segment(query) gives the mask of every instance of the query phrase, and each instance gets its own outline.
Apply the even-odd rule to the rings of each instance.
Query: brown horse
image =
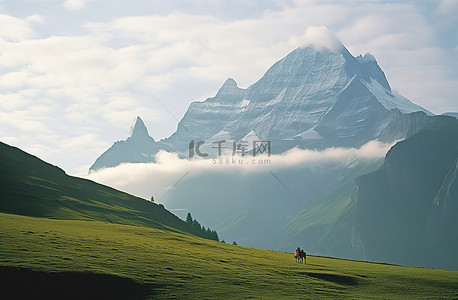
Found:
[[[299,262],[302,263],[305,261],[306,264],[306,254],[304,250],[302,250],[298,247],[296,250],[294,257],[295,257],[296,261],[297,264]]]

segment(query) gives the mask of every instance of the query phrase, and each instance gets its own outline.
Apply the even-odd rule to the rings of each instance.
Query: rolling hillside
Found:
[[[208,237],[203,233],[197,230],[168,211],[162,206],[97,183],[88,180],[66,175],[64,171],[18,149],[0,142],[0,212],[30,216],[60,219],[95,220],[113,223],[135,225],[139,225],[168,230],[187,232],[203,237]]]
[[[147,298],[162,299],[178,298],[201,299],[235,299],[250,298],[265,299],[316,298],[382,299],[431,298],[454,299],[458,298],[458,272],[370,263],[311,256],[307,257],[307,264],[296,264],[292,254],[237,246],[200,238],[190,235],[139,226],[122,225],[96,221],[66,220],[57,220],[0,214],[0,228],[2,235],[0,242],[0,274],[3,279],[0,288],[0,298],[14,298],[21,295],[25,298],[38,297],[64,299],[108,298],[113,299],[143,299]]]
[[[292,254],[231,245],[198,237],[199,232],[160,206],[87,180],[67,176],[63,171],[13,147],[0,143],[1,159],[0,244],[0,299],[94,299],[107,298],[111,299],[230,298],[353,298],[416,298],[425,297],[458,298],[458,272],[398,266],[309,256],[305,265],[296,263]]]

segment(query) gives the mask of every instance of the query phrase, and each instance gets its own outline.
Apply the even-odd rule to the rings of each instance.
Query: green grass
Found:
[[[168,211],[162,206],[151,202],[94,182],[89,180],[66,175],[64,171],[16,148],[0,142],[0,212],[37,217],[42,217],[59,219],[92,220],[121,224],[138,225],[155,228],[188,232],[203,237],[209,237],[180,219]]]
[[[296,264],[291,253],[282,253],[231,245],[200,238],[189,234],[139,226],[114,224],[95,221],[71,220],[58,220],[21,216],[1,213],[0,218],[0,266],[19,267],[47,272],[71,271],[75,272],[109,274],[132,279],[149,287],[151,296],[155,298],[259,298],[265,299],[284,298],[375,298],[458,298],[458,272],[370,263],[319,257],[308,257],[307,264]]]

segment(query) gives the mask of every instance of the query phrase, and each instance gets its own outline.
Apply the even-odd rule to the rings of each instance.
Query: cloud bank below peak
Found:
[[[269,156],[265,155],[253,157],[231,156],[225,156],[213,159],[180,159],[176,153],[161,151],[156,154],[156,163],[125,163],[115,167],[102,169],[94,171],[87,175],[81,176],[103,184],[108,185],[135,195],[148,199],[153,195],[160,201],[168,191],[176,186],[185,177],[192,177],[207,172],[212,172],[216,176],[221,175],[223,179],[227,174],[237,176],[241,174],[247,175],[282,170],[295,170],[303,168],[318,168],[333,165],[349,165],[361,160],[373,160],[383,158],[393,144],[386,144],[375,140],[367,143],[359,148],[344,148],[338,147],[328,148],[321,151],[295,148],[281,154]]]

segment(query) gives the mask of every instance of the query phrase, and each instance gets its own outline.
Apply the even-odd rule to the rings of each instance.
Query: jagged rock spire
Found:
[[[137,117],[136,122],[132,128],[130,136],[131,138],[140,137],[150,137],[148,133],[148,131],[142,119],[138,116]]]

